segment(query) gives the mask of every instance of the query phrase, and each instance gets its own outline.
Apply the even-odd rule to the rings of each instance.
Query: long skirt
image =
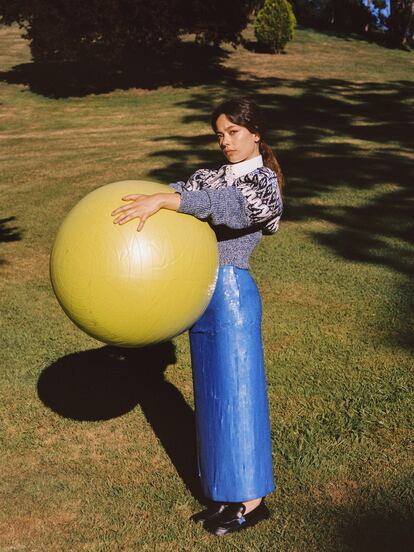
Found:
[[[264,496],[274,490],[269,416],[261,334],[261,299],[256,285],[248,270],[226,265],[220,267],[217,285],[210,303],[206,311],[190,330],[190,339],[193,375],[197,433],[199,473],[204,494],[215,501],[230,502],[240,502]]]

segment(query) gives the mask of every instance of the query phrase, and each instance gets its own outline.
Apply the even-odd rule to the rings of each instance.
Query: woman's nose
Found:
[[[222,141],[222,146],[223,148],[226,147],[230,144],[230,137],[225,135],[224,134]]]

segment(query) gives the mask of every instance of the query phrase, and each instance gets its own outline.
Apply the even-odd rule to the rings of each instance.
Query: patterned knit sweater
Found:
[[[250,256],[263,234],[272,234],[277,231],[283,208],[282,201],[275,173],[268,167],[260,166],[245,174],[239,175],[243,170],[235,170],[233,165],[224,165],[217,170],[203,169],[196,171],[187,181],[170,184],[171,187],[181,194],[181,202],[178,212],[189,214],[210,223],[216,234],[218,242],[220,265],[231,265],[241,268],[248,269]]]

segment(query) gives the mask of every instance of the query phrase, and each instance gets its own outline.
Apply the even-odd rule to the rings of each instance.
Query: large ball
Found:
[[[60,227],[51,254],[50,270],[53,289],[62,307],[71,320],[89,335],[106,343],[126,347],[143,346],[166,340],[181,333],[193,324],[207,307],[215,286],[218,267],[218,252],[215,234],[208,224],[190,216],[163,209],[148,219],[141,231],[137,232],[138,218],[123,225],[114,224],[110,213],[123,203],[121,197],[131,194],[175,193],[171,188],[152,182],[130,180],[109,184],[95,190],[82,199],[69,213]]]

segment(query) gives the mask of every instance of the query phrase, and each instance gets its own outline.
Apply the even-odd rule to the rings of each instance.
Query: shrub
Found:
[[[133,61],[140,57],[149,61],[155,56],[168,52],[173,53],[180,36],[185,33],[195,33],[200,41],[217,44],[224,41],[236,43],[240,41],[241,33],[248,23],[249,16],[256,4],[256,0],[170,0],[158,0],[154,2],[146,0],[124,0],[117,2],[110,0],[17,0],[0,0],[0,23],[9,24],[18,23],[25,32],[24,37],[29,40],[34,61],[73,61],[90,59],[105,61]]]
[[[287,42],[293,38],[296,21],[292,7],[287,0],[265,0],[263,6],[259,11],[255,21],[255,35],[259,43],[268,46],[273,53],[280,53],[284,48]]]

